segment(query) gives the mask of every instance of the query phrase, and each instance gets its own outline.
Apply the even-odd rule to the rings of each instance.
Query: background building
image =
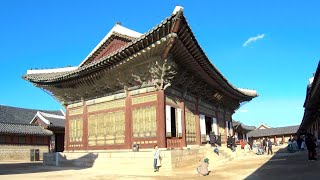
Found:
[[[248,141],[248,134],[250,131],[254,131],[256,128],[255,126],[249,126],[242,123],[238,121],[234,121],[233,119],[233,127],[235,134],[237,138],[236,137],[236,142],[241,141]]]
[[[262,129],[257,129],[248,133],[248,138],[253,138],[253,140],[257,140],[260,141],[264,138],[266,138],[268,137],[273,143],[278,142],[283,143],[287,143],[290,138],[298,136],[297,135],[297,134],[299,127],[298,125],[294,126],[291,126],[281,127]]]
[[[320,61],[319,63],[316,72],[312,78],[310,78],[309,83],[307,87],[306,99],[305,100],[304,106],[305,110],[303,118],[299,129],[299,133],[310,133],[312,134],[319,139],[320,139],[320,87],[319,89],[320,81]]]
[[[57,151],[63,151],[64,145],[64,126],[65,120],[64,115],[62,111],[49,111],[37,110],[14,107],[0,105],[0,160],[30,160],[30,149],[40,149],[40,157],[42,160],[42,153],[50,150]]]

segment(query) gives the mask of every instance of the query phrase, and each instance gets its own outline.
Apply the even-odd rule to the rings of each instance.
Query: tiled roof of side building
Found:
[[[45,136],[49,136],[53,135],[52,131],[44,129],[42,127],[35,125],[27,124],[23,124],[5,123],[0,123],[0,134],[8,134],[27,135],[32,135]]]
[[[237,121],[233,120],[232,123],[234,128],[238,128],[241,127],[241,128],[246,130],[249,131],[255,130],[257,128],[255,126],[251,126],[247,125],[244,124],[239,121]]]
[[[272,136],[283,135],[296,134],[299,128],[299,125],[294,125],[296,126],[277,127],[275,128],[261,129],[257,129],[248,133],[248,137],[265,137]]]
[[[0,105],[0,123],[6,123],[25,124],[29,124],[32,119],[33,119],[37,112],[38,111],[57,115],[62,116],[63,116],[63,113],[60,111],[56,111],[40,110],[30,109],[15,107]]]
[[[50,117],[45,117],[46,119],[50,121],[50,125],[48,126],[57,127],[65,127],[65,119],[56,118]]]

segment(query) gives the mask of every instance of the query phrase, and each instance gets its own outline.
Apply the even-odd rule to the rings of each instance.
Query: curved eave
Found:
[[[24,79],[36,84],[45,85],[57,83],[84,76],[100,69],[106,66],[112,66],[133,55],[144,48],[153,43],[160,40],[164,37],[172,33],[173,29],[173,24],[178,20],[183,20],[179,27],[178,32],[181,28],[185,28],[189,34],[193,43],[192,42],[192,47],[187,47],[188,51],[193,55],[195,60],[197,60],[202,69],[213,79],[217,81],[220,85],[230,93],[236,95],[240,101],[249,101],[253,98],[258,96],[254,90],[243,90],[237,88],[230,83],[219,71],[210,61],[200,46],[191,30],[191,29],[187,22],[182,10],[180,10],[173,14],[169,17],[164,20],[159,24],[146,33],[116,51],[107,56],[93,62],[84,65],[72,71],[61,74],[55,74],[54,76],[45,78],[28,76],[28,75],[23,76]],[[196,54],[191,50],[195,50],[201,54]]]
[[[187,47],[190,52],[194,57],[195,60],[196,58],[199,62],[200,60],[199,65],[203,67],[201,68],[208,73],[212,78],[218,80],[223,87],[227,88],[230,93],[232,93],[236,94],[244,101],[249,101],[253,98],[257,97],[258,95],[256,91],[254,90],[240,89],[232,85],[222,74],[210,61],[205,53],[199,44],[192,31],[185,17],[181,15],[182,24],[185,26],[179,28],[186,29],[188,30],[186,31],[190,35],[193,42],[192,46],[196,46],[194,47]],[[200,53],[201,54],[197,54],[196,50],[195,49],[199,51]],[[197,58],[197,57],[201,57],[202,58]]]

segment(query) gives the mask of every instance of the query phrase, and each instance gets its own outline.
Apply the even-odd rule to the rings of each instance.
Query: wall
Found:
[[[13,160],[26,161],[30,161],[30,149],[38,149],[40,150],[39,154],[40,156],[40,160],[44,159],[43,158],[43,153],[47,153],[48,151],[48,146],[46,145],[10,145],[0,144],[0,161],[9,161]]]
[[[134,152],[125,150],[117,151],[82,152],[62,153],[54,154],[56,153],[45,153],[44,158],[44,165],[56,165],[56,158],[58,155],[58,165],[61,166],[90,167],[103,169],[106,171],[110,171],[114,172],[118,170],[141,170],[153,171],[153,165],[152,150],[148,149],[138,152]],[[160,154],[162,158],[161,165],[162,163],[161,171],[169,171],[178,168],[187,167],[194,163],[198,161],[205,156],[206,149],[202,148],[195,149],[175,150],[161,150]]]
[[[85,101],[78,103],[72,104],[67,107],[66,140],[66,150],[96,150],[119,149],[131,149],[132,144],[139,143],[141,148],[152,147],[157,143],[157,126],[156,119],[158,110],[157,105],[158,102],[156,92],[154,87],[148,87],[129,91],[126,93],[121,93],[113,95]]]

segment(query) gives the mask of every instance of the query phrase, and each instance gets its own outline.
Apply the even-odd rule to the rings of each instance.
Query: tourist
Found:
[[[308,156],[309,160],[316,160],[315,156],[316,154],[316,145],[313,139],[313,135],[309,134],[307,134],[306,143],[306,144],[308,151]]]
[[[233,153],[235,150],[233,142],[233,138],[230,136],[228,136],[227,139],[227,146]]]
[[[272,143],[270,139],[268,137],[267,140],[268,152],[268,156],[270,152],[271,156],[273,154],[272,149]]]
[[[233,152],[236,151],[236,147],[237,147],[234,135],[231,137],[232,148]]]
[[[209,136],[210,140],[210,144],[213,146],[215,146],[216,140],[216,136],[214,132],[210,132]]]
[[[301,141],[301,146],[300,150],[303,151],[304,151],[306,144],[305,146],[305,142],[302,138]]]
[[[293,147],[291,139],[289,139],[288,142],[288,146],[287,150],[290,152],[293,152]]]
[[[252,148],[256,148],[257,147],[257,143],[256,140],[254,140],[252,146]]]
[[[299,147],[296,139],[293,139],[292,143],[293,151],[298,151],[299,149]]]
[[[302,139],[299,135],[297,139],[298,150],[301,150]]]
[[[210,159],[206,158],[202,161],[200,160],[201,162],[199,167],[198,165],[197,171],[200,175],[205,176],[209,174],[208,168],[209,164],[209,160]]]
[[[210,144],[210,137],[208,133],[206,136],[206,140],[207,144]]]
[[[227,147],[231,149],[232,143],[231,137],[229,136],[227,136]]]
[[[256,146],[257,148],[257,153],[255,154],[260,155],[264,154],[263,146],[259,145],[261,146]]]
[[[252,137],[250,138],[249,139],[250,150],[253,150],[253,138]]]
[[[219,154],[219,150],[216,144],[214,148],[214,154],[215,152],[218,156]]]
[[[267,150],[267,143],[265,138],[264,137],[262,142],[263,148],[265,153]]]
[[[153,152],[154,164],[153,163],[154,168],[154,172],[160,171],[159,170],[160,165],[161,167],[161,159],[160,152],[157,145],[155,145],[154,148]]]

